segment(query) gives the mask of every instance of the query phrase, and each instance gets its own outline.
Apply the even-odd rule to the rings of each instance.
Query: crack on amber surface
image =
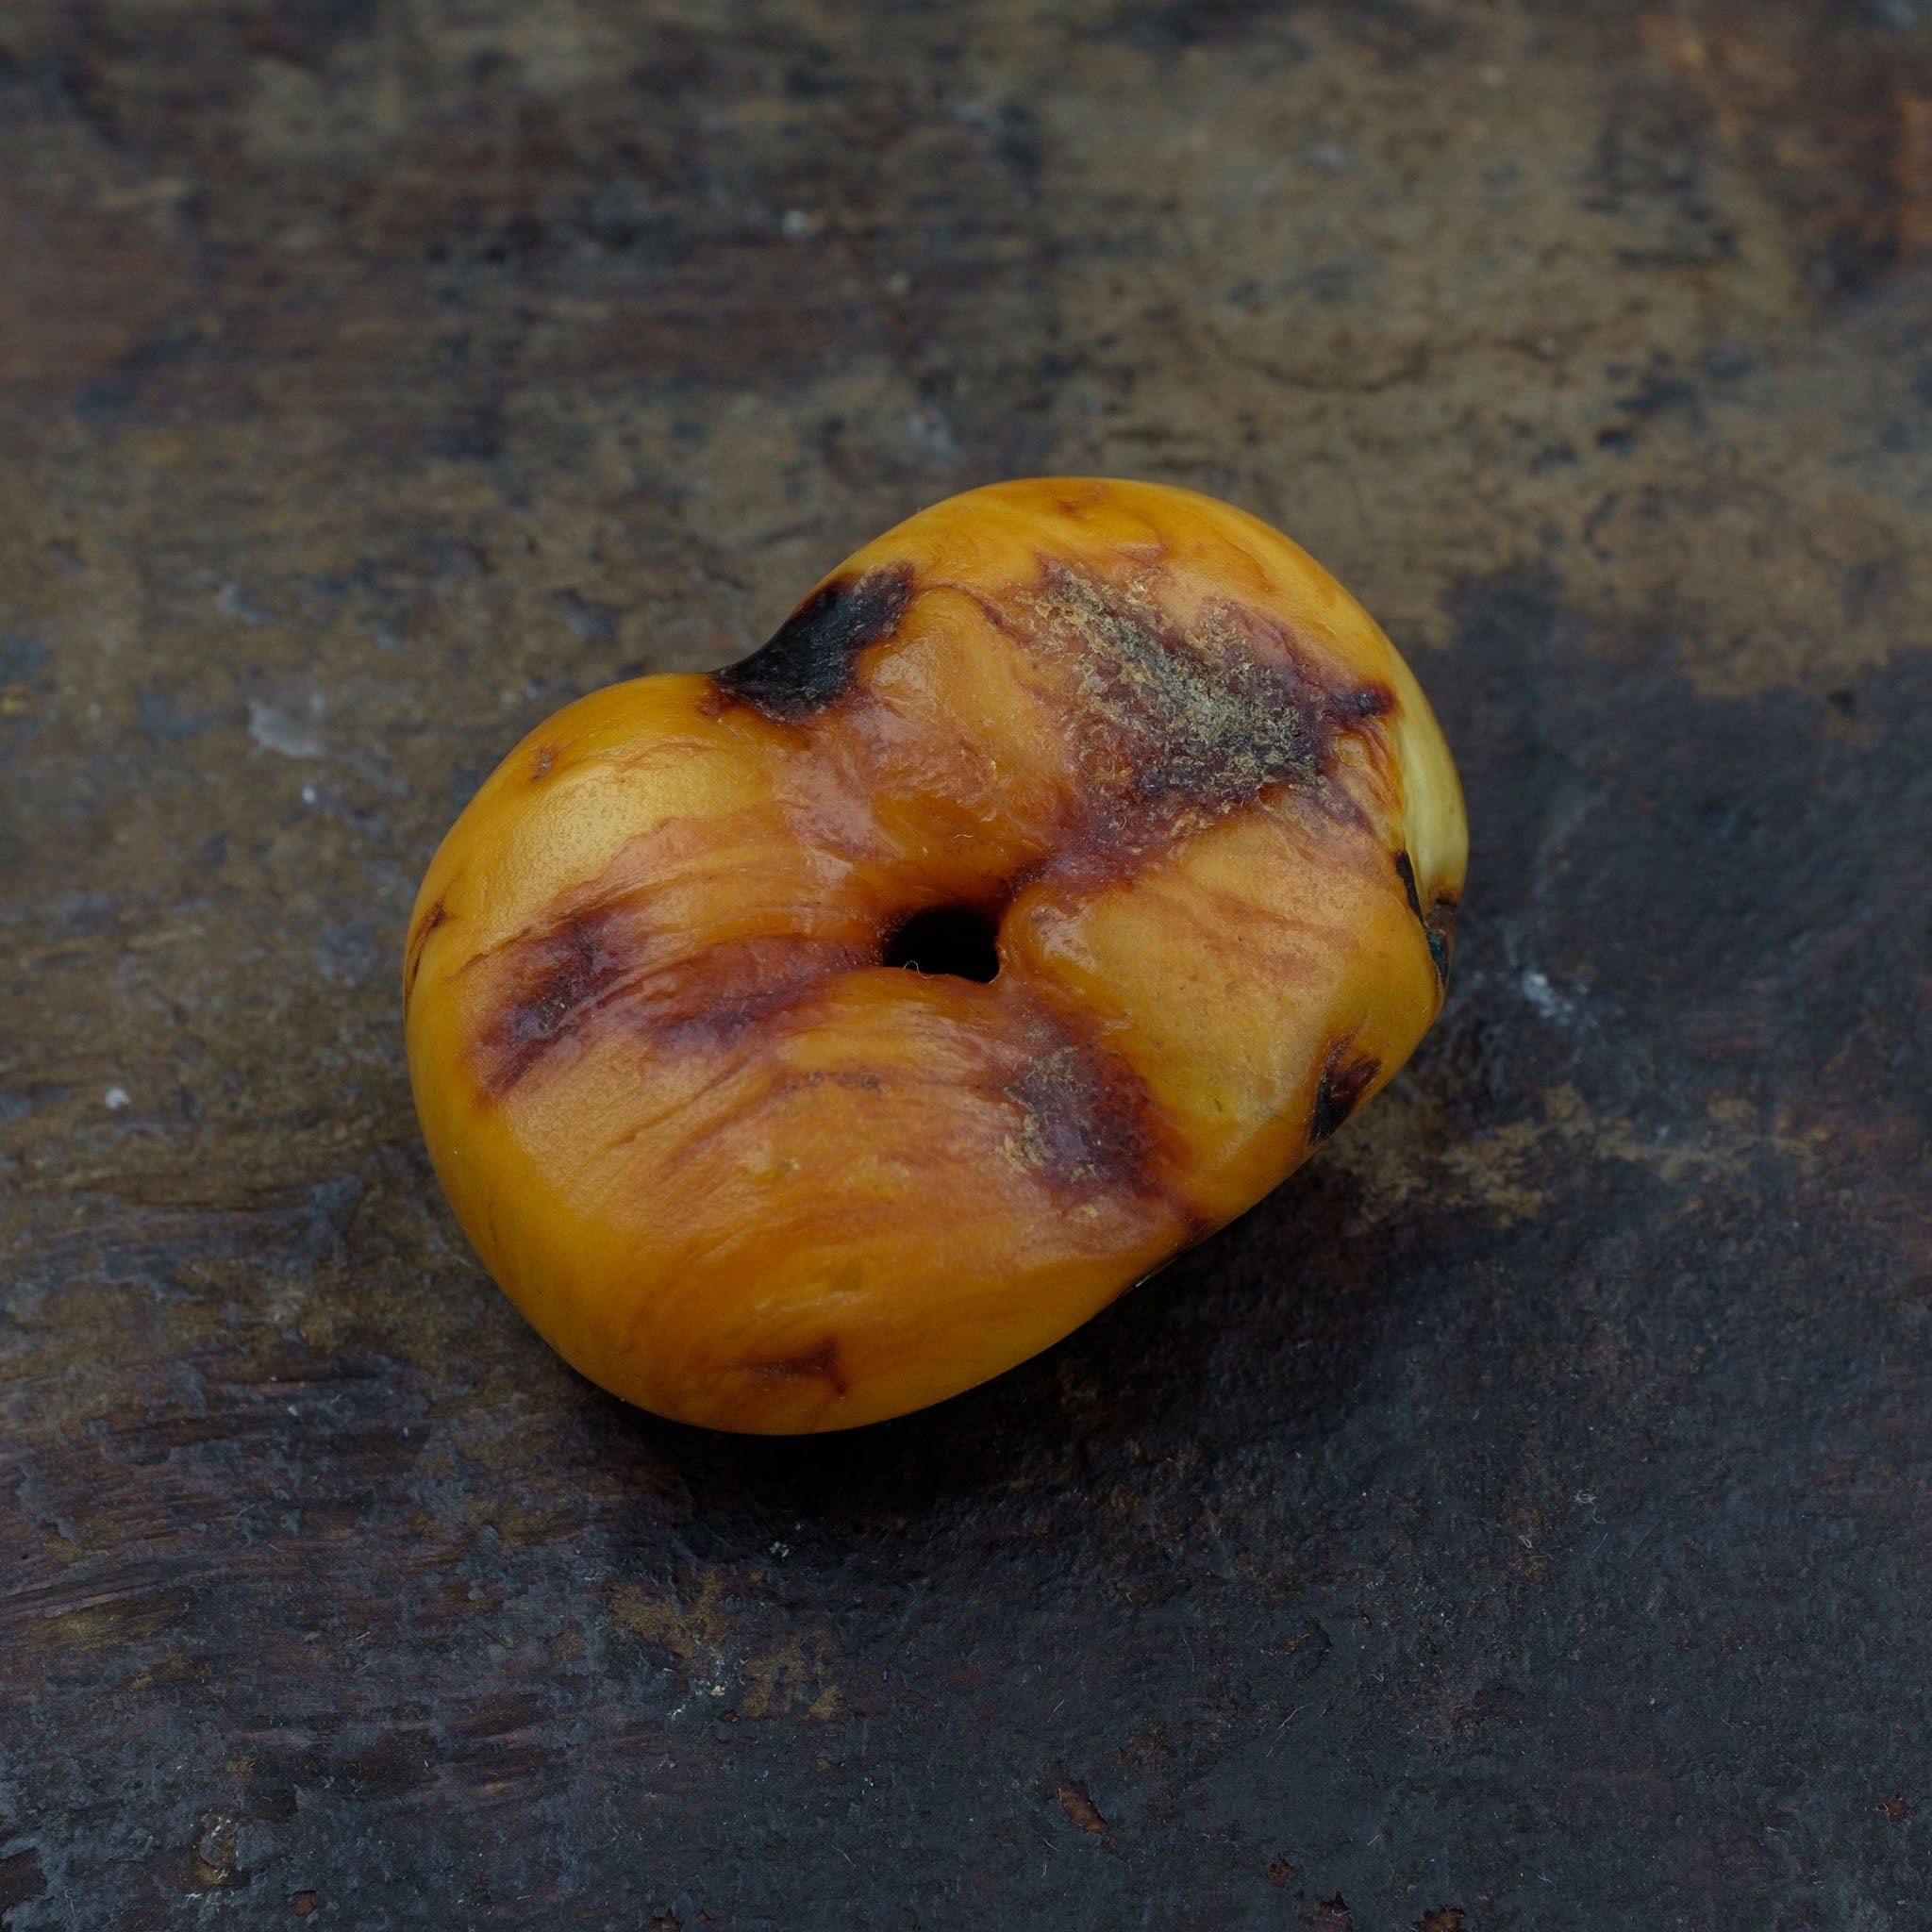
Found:
[[[1453,952],[1457,899],[1448,894],[1438,894],[1425,910],[1421,902],[1413,864],[1406,849],[1395,854],[1394,864],[1411,909],[1421,925],[1440,982],[1446,987]]]
[[[444,899],[439,898],[423,917],[412,935],[408,944],[404,991],[404,1016],[407,1021],[421,966],[423,954],[430,937],[447,920]]]
[[[1425,919],[1420,899],[1412,861],[1408,853],[1404,849],[1395,855],[1394,865],[1398,877],[1403,885],[1409,908],[1420,923]]]
[[[1316,1146],[1332,1137],[1355,1111],[1380,1071],[1380,1059],[1370,1056],[1350,1058],[1353,1037],[1337,1042],[1328,1053],[1319,1082],[1308,1132],[1309,1145]]]

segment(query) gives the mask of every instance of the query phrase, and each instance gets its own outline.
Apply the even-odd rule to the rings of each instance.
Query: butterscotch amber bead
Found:
[[[407,944],[404,1013],[414,1093],[435,1165],[470,1241],[528,1321],[584,1374],[628,1401],[695,1424],[764,1433],[831,1429],[895,1415],[967,1389],[1039,1351],[1276,1185],[1399,1068],[1441,1008],[1467,848],[1452,758],[1413,675],[1362,608],[1286,538],[1224,503],[1153,484],[1045,478],[969,491],[902,523],[829,575],[762,650],[725,672],[644,677],[575,702],[515,748],[462,813],[425,877]]]

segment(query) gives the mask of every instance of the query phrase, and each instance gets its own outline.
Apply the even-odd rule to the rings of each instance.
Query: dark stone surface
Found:
[[[8,0],[0,42],[0,1921],[12,1932],[224,1925],[697,1927],[1922,1928],[1932,1912],[1932,10],[1921,3],[1435,4],[637,5],[600,0]],[[1476,841],[1450,1010],[1407,1073],[1276,1197],[1045,1357],[944,1408],[854,1438],[786,1445],[708,1439],[619,1409],[552,1359],[478,1274],[431,1185],[399,1063],[397,956],[418,873],[468,788],[559,700],[632,669],[724,663],[767,636],[824,568],[910,508],[970,483],[1038,469],[1142,475],[1214,490],[1284,525],[1344,576],[1410,650],[1463,762]]]

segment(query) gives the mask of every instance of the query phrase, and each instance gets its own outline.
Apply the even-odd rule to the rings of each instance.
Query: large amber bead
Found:
[[[1181,490],[1121,481],[1040,478],[972,491],[913,516],[834,570],[759,652],[725,671],[629,681],[572,704],[516,747],[464,810],[427,870],[408,938],[403,1005],[413,1089],[431,1156],[461,1224],[493,1275],[542,1337],[605,1389],[670,1418],[745,1432],[822,1431],[890,1417],[965,1390],[1042,1349],[1279,1183],[1400,1067],[1441,1008],[1467,843],[1453,760],[1413,675],[1366,612],[1296,545],[1241,510]]]

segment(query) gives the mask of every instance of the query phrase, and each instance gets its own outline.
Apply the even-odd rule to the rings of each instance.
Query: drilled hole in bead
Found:
[[[945,974],[983,984],[993,980],[1000,967],[994,923],[977,908],[956,905],[931,908],[915,914],[887,937],[882,963],[931,975]]]

